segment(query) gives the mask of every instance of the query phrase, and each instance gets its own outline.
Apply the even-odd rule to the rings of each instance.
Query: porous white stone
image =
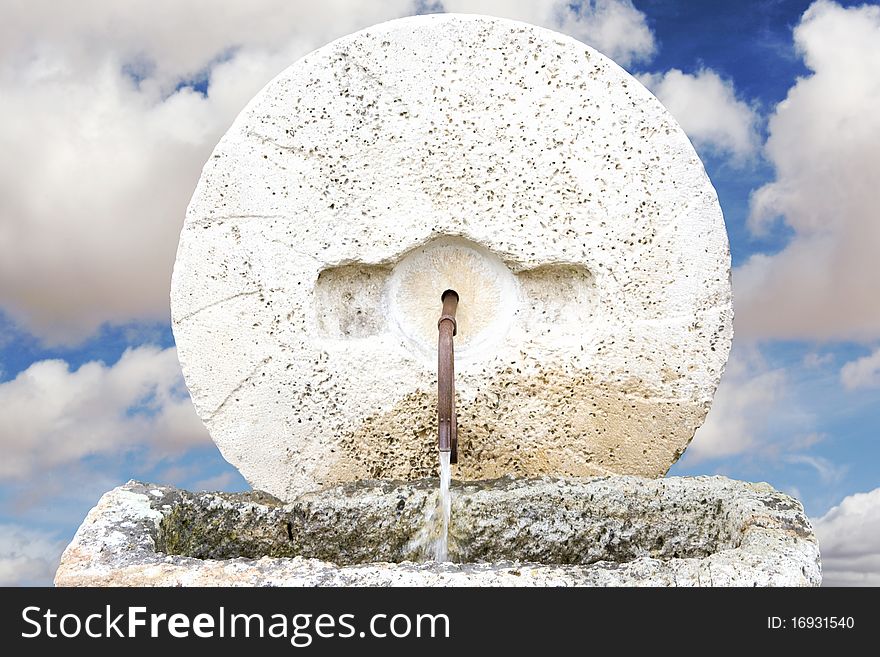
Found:
[[[57,586],[214,586],[218,585],[333,586],[537,586],[541,585],[616,586],[818,586],[821,581],[818,545],[800,502],[764,484],[753,484],[716,477],[649,479],[624,476],[586,479],[504,479],[453,485],[450,557],[461,562],[419,563],[413,546],[437,497],[436,479],[411,483],[372,481],[344,485],[303,496],[288,505],[264,494],[194,493],[132,482],[107,493],[90,513],[63,555],[55,580]]]
[[[197,410],[223,454],[255,486],[285,499],[335,483],[371,477],[413,479],[436,472],[436,323],[444,288],[460,291],[456,370],[459,419],[459,462],[452,475],[465,480],[517,475],[663,474],[685,449],[708,409],[729,351],[732,329],[728,244],[717,196],[687,136],[655,98],[620,67],[584,44],[552,31],[508,20],[446,14],[395,20],[340,39],[299,60],[264,88],[238,117],[207,162],[186,215],[172,285],[173,328],[185,377]]]

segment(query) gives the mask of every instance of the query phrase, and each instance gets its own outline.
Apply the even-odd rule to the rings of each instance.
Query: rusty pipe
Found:
[[[455,408],[454,367],[454,349],[453,338],[457,333],[457,325],[455,316],[460,296],[453,290],[445,290],[441,296],[442,306],[441,316],[438,322],[438,442],[439,452],[450,452],[450,463],[457,463],[457,420]]]

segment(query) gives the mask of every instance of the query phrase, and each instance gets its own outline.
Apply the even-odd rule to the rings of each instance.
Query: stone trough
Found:
[[[424,562],[421,537],[427,531],[437,496],[436,478],[410,482],[362,481],[304,495],[288,505],[265,493],[198,493],[132,481],[107,493],[89,515],[64,555],[55,580],[58,586],[202,586],[225,585],[264,586],[536,586],[551,585],[616,586],[816,586],[821,582],[818,545],[800,502],[764,484],[753,484],[717,477],[651,479],[623,476],[563,479],[547,477],[454,483],[449,563]]]

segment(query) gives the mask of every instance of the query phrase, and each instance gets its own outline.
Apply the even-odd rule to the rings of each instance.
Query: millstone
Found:
[[[183,369],[196,408],[223,454],[256,487],[288,500],[306,491],[363,478],[416,479],[436,472],[436,329],[442,291],[452,288],[460,294],[455,356],[460,458],[452,476],[464,480],[520,475],[664,474],[685,449],[707,411],[728,354],[732,332],[728,245],[718,198],[689,140],[661,104],[635,79],[589,46],[555,32],[507,20],[457,15],[431,15],[392,21],[340,39],[299,60],[266,86],[241,113],[207,162],[185,219],[172,285],[173,328]]]

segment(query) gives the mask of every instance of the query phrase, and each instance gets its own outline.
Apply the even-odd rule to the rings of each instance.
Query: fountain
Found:
[[[179,356],[194,405],[220,450],[255,488],[246,494],[196,493],[134,481],[107,493],[91,511],[64,555],[55,580],[58,585],[817,585],[820,581],[818,547],[800,502],[767,486],[714,477],[664,478],[706,416],[733,340],[729,248],[717,195],[688,139],[669,113],[638,81],[589,46],[549,30],[503,19],[446,14],[399,19],[344,37],[302,58],[265,87],[241,113],[208,160],[187,211],[172,281],[171,310]]]

